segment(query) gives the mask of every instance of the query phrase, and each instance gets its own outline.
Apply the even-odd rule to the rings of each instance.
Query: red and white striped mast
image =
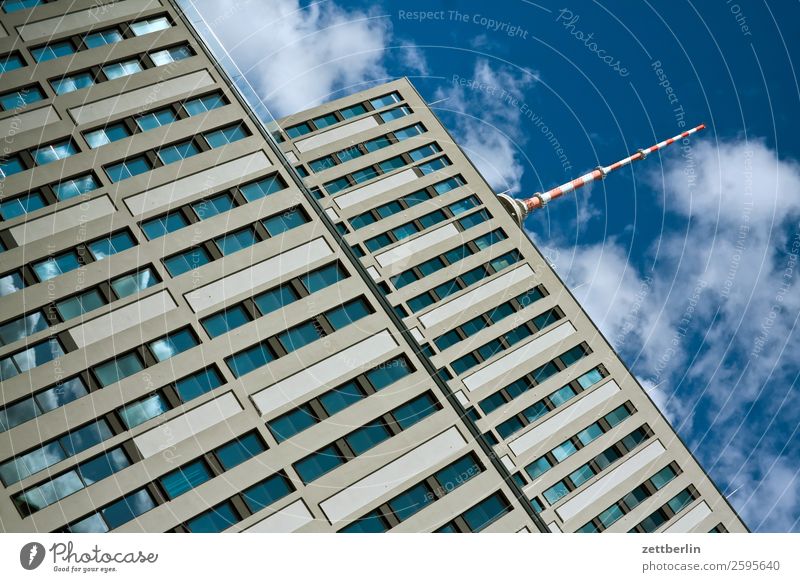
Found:
[[[606,175],[636,161],[645,159],[648,155],[687,137],[705,128],[705,124],[701,124],[676,136],[656,144],[644,150],[640,149],[635,153],[609,166],[599,166],[594,170],[578,178],[543,193],[537,193],[527,199],[516,199],[504,194],[497,195],[506,209],[521,226],[528,214],[546,205],[551,201],[580,188],[591,182],[604,179]]]

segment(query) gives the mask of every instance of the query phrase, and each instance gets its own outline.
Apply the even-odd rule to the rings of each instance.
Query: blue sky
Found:
[[[517,196],[549,188],[683,130],[702,121],[710,127],[686,149],[676,148],[635,165],[528,218],[525,227],[749,525],[755,531],[800,531],[800,397],[800,334],[796,329],[800,305],[800,192],[799,85],[793,63],[799,49],[800,3],[743,1],[693,2],[543,2],[367,1],[343,0],[317,2],[196,0],[197,7],[276,118],[403,75],[410,78],[498,192],[510,189]]]

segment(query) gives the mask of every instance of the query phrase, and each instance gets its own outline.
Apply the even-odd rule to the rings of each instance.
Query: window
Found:
[[[169,28],[171,24],[168,18],[161,16],[133,23],[130,24],[130,28],[135,36],[140,36]]]
[[[214,338],[224,334],[231,330],[248,323],[251,319],[246,310],[240,305],[239,305],[203,319],[202,324],[204,328],[210,337]]]
[[[49,328],[49,325],[41,310],[10,321],[0,326],[0,346],[4,346],[15,342],[25,338],[38,332]]]
[[[119,30],[112,28],[85,35],[83,41],[87,48],[94,48],[123,41],[123,37]]]
[[[152,268],[148,267],[135,273],[130,274],[117,277],[111,281],[111,286],[117,297],[122,298],[138,292],[157,284],[160,280]]]
[[[294,490],[294,488],[287,478],[281,474],[277,474],[271,476],[263,481],[252,486],[242,492],[243,498],[250,511],[254,513],[282,498],[286,496]]]
[[[311,132],[310,126],[306,123],[302,123],[285,129],[286,134],[291,138],[294,139]]]
[[[320,396],[319,400],[326,412],[331,416],[366,397],[356,382],[349,382]]]
[[[279,341],[285,350],[290,353],[307,345],[321,338],[324,334],[315,321],[312,320],[288,329],[277,336]]]
[[[251,432],[220,447],[215,450],[216,456],[224,470],[229,470],[236,466],[266,450],[266,446],[259,435],[255,432]]]
[[[182,45],[167,49],[150,53],[150,58],[156,66],[161,66],[185,59],[193,56],[191,49],[186,45]]]
[[[238,378],[276,359],[271,348],[265,343],[261,343],[231,356],[225,359],[226,363],[229,367],[234,376]]]
[[[10,220],[14,218],[34,211],[44,207],[46,203],[44,198],[40,192],[37,191],[5,201],[0,202],[0,214],[3,220]]]
[[[126,179],[152,170],[152,164],[144,155],[134,157],[112,165],[104,167],[110,180],[115,183]]]
[[[228,233],[215,239],[214,242],[223,255],[228,255],[251,246],[258,242],[258,238],[255,230],[251,227],[247,227],[238,231],[232,233]]]
[[[30,104],[44,99],[45,97],[42,91],[36,85],[23,88],[0,95],[0,106],[4,111],[18,109],[26,106]]]
[[[94,259],[98,261],[136,246],[135,242],[131,235],[126,231],[122,231],[97,240],[90,243],[87,246]]]
[[[113,529],[122,525],[155,507],[155,502],[149,492],[145,489],[141,489],[109,505],[100,511],[100,514],[104,519],[109,528]]]
[[[135,58],[120,62],[104,65],[102,69],[107,78],[111,80],[131,75],[142,71],[143,68],[139,60]]]
[[[371,512],[364,516],[354,521],[350,524],[340,530],[341,533],[382,533],[388,530],[389,526],[384,517],[376,510]]]
[[[226,501],[188,521],[186,525],[188,530],[193,533],[219,533],[230,527],[238,522],[239,518],[230,502]]]
[[[350,183],[347,177],[342,177],[335,180],[328,182],[323,185],[325,189],[328,193],[332,195],[336,193],[349,187]]]
[[[170,124],[177,120],[177,117],[173,110],[169,108],[164,108],[149,113],[143,114],[135,118],[135,122],[142,131],[146,131]]]
[[[361,104],[358,104],[339,110],[344,119],[348,119],[366,113],[366,108]]]
[[[100,187],[95,177],[91,174],[87,174],[70,179],[64,180],[59,183],[51,186],[59,201],[67,200],[94,190]]]
[[[399,94],[393,91],[392,93],[370,100],[370,103],[374,109],[378,109],[401,101]]]
[[[149,240],[155,239],[177,230],[183,228],[189,224],[185,216],[179,212],[174,212],[145,221],[141,223],[141,228]]]
[[[385,111],[380,114],[381,119],[386,123],[403,117],[411,113],[411,109],[406,106],[402,106],[397,108]]]
[[[131,132],[124,123],[120,122],[109,125],[103,128],[85,133],[84,136],[90,148],[96,148],[125,138],[130,136]]]
[[[309,405],[303,405],[267,423],[267,425],[277,442],[281,442],[319,422]]]
[[[462,516],[472,532],[479,532],[510,511],[509,507],[506,501],[500,493],[496,493],[469,509]]]
[[[145,368],[139,357],[134,353],[129,353],[96,366],[92,369],[101,387],[105,387],[140,371]]]
[[[243,196],[250,202],[262,198],[286,188],[286,184],[280,176],[276,174],[253,183],[240,187]]]
[[[22,160],[19,155],[11,155],[9,156],[3,156],[0,160],[0,175],[4,178],[26,170],[26,168]]]
[[[399,130],[394,132],[395,137],[400,141],[422,134],[426,131],[423,125],[419,123]]]
[[[303,482],[307,484],[315,480],[346,462],[336,448],[332,445],[324,448],[302,459],[293,465],[298,474]]]
[[[192,204],[192,209],[199,219],[202,220],[224,213],[230,210],[234,207],[234,202],[232,198],[229,194],[221,194],[208,199]]]
[[[197,115],[226,105],[226,102],[221,94],[213,94],[202,97],[189,100],[183,104],[183,108],[189,116]]]
[[[15,271],[2,276],[0,276],[0,296],[6,296],[24,288],[25,286],[24,281],[20,273]]]
[[[329,126],[333,125],[339,122],[338,118],[332,113],[326,115],[312,119],[317,129],[322,129]]]
[[[558,483],[544,491],[543,495],[547,502],[552,505],[556,503],[561,498],[569,493],[567,486],[563,481],[559,481]]]
[[[319,172],[331,167],[335,166],[335,159],[329,155],[310,162],[309,165],[313,172]]]
[[[334,330],[339,330],[364,317],[371,313],[371,309],[363,299],[356,299],[345,304],[340,307],[327,311],[325,315]]]
[[[254,301],[260,312],[264,315],[281,308],[299,299],[299,297],[292,287],[284,285],[254,297]]]
[[[359,455],[386,440],[392,436],[385,424],[380,421],[374,421],[354,431],[345,437],[346,442],[355,455]]]
[[[77,148],[70,138],[69,139],[33,149],[31,153],[37,165],[42,165],[69,157],[78,153]]]
[[[119,409],[119,415],[126,428],[131,429],[145,422],[162,414],[170,409],[169,405],[163,397],[159,394],[153,394],[153,395]]]
[[[544,473],[552,467],[552,465],[546,457],[542,457],[525,467],[526,471],[532,480],[533,479]]]
[[[25,63],[17,52],[11,54],[0,57],[0,73],[4,73],[7,72],[24,67]]]
[[[200,151],[192,139],[180,143],[162,147],[156,152],[158,157],[165,165],[188,158],[201,152]]]
[[[205,461],[201,460],[195,460],[180,468],[164,475],[158,481],[169,499],[173,499],[207,481],[211,479],[213,475]]]
[[[310,294],[330,286],[345,278],[347,276],[337,262],[325,267],[312,271],[300,278],[303,285]]]
[[[425,394],[410,401],[394,410],[393,415],[400,428],[404,430],[437,411],[437,405],[433,397],[428,394]]]
[[[50,83],[57,95],[62,95],[92,86],[95,82],[94,77],[90,72],[81,72],[72,75],[66,76],[56,80],[51,80]]]
[[[262,221],[262,223],[270,235],[274,237],[284,232],[308,222],[309,220],[305,213],[301,208],[297,207],[289,210],[279,215],[268,218]]]
[[[81,264],[75,251],[69,251],[35,263],[31,266],[39,281],[43,282],[80,267]]]
[[[157,361],[161,362],[171,358],[197,345],[200,343],[188,327],[175,332],[171,332],[164,337],[149,343],[148,346]]]
[[[2,8],[5,13],[12,13],[18,11],[23,10],[44,4],[46,0],[3,0],[2,4]]]
[[[221,377],[214,367],[203,369],[177,381],[175,384],[176,391],[183,402],[186,402],[210,391],[222,385],[223,382]]]
[[[77,317],[102,306],[107,303],[103,296],[96,290],[91,290],[69,298],[56,302],[56,309],[63,320],[68,320]]]
[[[378,175],[378,171],[371,167],[369,167],[355,172],[354,171],[351,175],[356,184],[358,184],[370,180]]]
[[[69,41],[61,41],[31,49],[31,54],[37,62],[43,62],[72,54],[76,52],[75,46]]]
[[[210,132],[204,133],[203,135],[209,146],[213,149],[238,141],[248,136],[249,134],[245,127],[241,124]]]
[[[164,259],[164,264],[171,276],[176,277],[186,272],[191,271],[212,261],[208,251],[201,247],[197,247],[186,251],[180,254]]]

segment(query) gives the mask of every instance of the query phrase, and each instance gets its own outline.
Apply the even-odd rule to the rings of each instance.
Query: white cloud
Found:
[[[575,288],[575,294],[612,344],[620,350],[659,406],[706,462],[717,457],[712,473],[734,488],[745,485],[732,499],[755,528],[777,531],[792,525],[800,513],[800,488],[791,468],[797,465],[797,457],[773,456],[766,467],[769,451],[781,448],[800,419],[796,406],[784,401],[800,365],[800,335],[793,329],[800,309],[799,255],[800,247],[800,166],[782,159],[762,142],[700,142],[688,150],[668,153],[663,169],[649,173],[647,181],[657,191],[665,190],[665,232],[652,234],[645,255],[652,272],[638,272],[628,260],[630,251],[614,239],[577,247],[562,234],[543,243],[563,277]],[[749,496],[757,490],[759,500],[766,494],[777,506],[765,516],[764,505]],[[748,414],[751,407],[759,406],[759,414]],[[640,240],[649,234],[640,230],[636,234]]]
[[[299,0],[272,0],[268,3],[226,0],[197,0],[198,8],[244,73],[277,117],[309,108],[331,99],[338,90],[346,94],[365,89],[369,85],[388,81],[385,65],[386,50],[392,38],[392,29],[389,20],[377,10],[347,10],[332,2],[320,2],[301,7]],[[413,47],[398,47],[397,58],[416,71],[426,71],[426,65],[423,54]]]
[[[523,173],[525,169],[522,150],[526,140],[521,128],[522,113],[520,104],[524,103],[524,91],[536,82],[536,74],[531,71],[514,69],[504,66],[493,67],[487,59],[478,59],[471,77],[462,84],[460,78],[454,77],[448,86],[437,91],[435,100],[446,100],[434,107],[455,116],[453,128],[456,140],[488,182],[498,191],[519,192]]]

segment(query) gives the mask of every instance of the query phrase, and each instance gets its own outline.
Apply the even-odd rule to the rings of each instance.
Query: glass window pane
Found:
[[[345,440],[353,451],[355,455],[359,455],[380,443],[388,439],[391,435],[387,427],[381,421],[375,421],[364,426],[345,437]]]
[[[197,247],[179,255],[168,258],[163,261],[170,274],[174,277],[195,269],[212,261],[207,251],[201,247]]]
[[[235,377],[240,377],[274,360],[274,356],[270,348],[265,343],[261,343],[227,358],[225,360]]]
[[[176,389],[180,398],[185,402],[208,392],[213,389],[222,385],[222,380],[217,371],[213,368],[207,368],[180,380],[176,382]]]
[[[595,423],[585,429],[579,432],[577,435],[578,438],[584,446],[587,445],[597,438],[603,434],[602,429],[599,424]]]
[[[556,460],[560,462],[567,458],[573,454],[578,450],[573,443],[568,440],[561,444],[556,447],[551,451]]]
[[[472,532],[478,532],[486,527],[503,515],[508,512],[508,508],[502,497],[498,494],[493,495],[467,511],[463,514],[463,518]]]
[[[543,495],[545,498],[551,505],[555,503],[564,496],[568,494],[569,490],[563,482],[559,482],[554,485],[543,492]]]
[[[159,394],[154,394],[144,399],[121,408],[118,412],[122,421],[129,430],[145,422],[162,414],[170,409],[169,405],[163,397]]]
[[[145,368],[136,354],[131,353],[94,367],[93,371],[102,387],[106,387]]]
[[[101,510],[101,514],[110,528],[113,529],[130,521],[136,517],[155,507],[155,503],[150,494],[144,489],[140,489]]]
[[[323,333],[314,320],[291,328],[281,333],[277,336],[281,344],[287,352],[291,352],[301,348],[323,337]]]
[[[77,148],[71,140],[64,140],[64,141],[44,146],[34,149],[31,153],[37,165],[44,165],[51,162],[67,158],[77,153]]]
[[[85,36],[84,38],[84,42],[88,48],[95,48],[97,47],[115,43],[123,40],[122,34],[116,29],[108,29],[108,30],[96,32]]]
[[[0,59],[0,73],[4,73],[7,72],[24,67],[26,65],[22,59],[18,54],[14,53],[1,58]]]
[[[157,17],[146,20],[133,23],[130,24],[130,28],[135,36],[141,36],[153,32],[169,28],[171,25],[169,21],[166,17]]]
[[[119,277],[111,281],[111,286],[113,290],[120,299],[155,285],[160,281],[154,271],[150,268],[146,268],[136,273]]]
[[[325,315],[334,330],[339,330],[360,319],[370,314],[370,311],[367,305],[363,300],[359,299],[348,303],[340,307],[327,311]]]
[[[215,243],[223,255],[228,255],[251,246],[255,244],[258,240],[255,230],[252,228],[246,228],[214,239]]]
[[[56,303],[56,308],[59,314],[65,321],[83,314],[98,308],[106,304],[106,301],[98,290],[91,290],[83,294],[60,301]]]
[[[207,481],[212,478],[212,474],[206,463],[201,460],[197,460],[184,466],[161,477],[159,481],[164,490],[169,498],[173,499]]]
[[[294,490],[292,486],[283,475],[277,474],[243,491],[243,498],[249,509],[254,513],[282,498],[286,496]]]
[[[68,528],[71,533],[104,533],[110,530],[102,517],[98,514],[94,514],[86,518],[70,525]]]
[[[224,194],[192,204],[192,208],[200,220],[204,220],[211,217],[231,210],[234,206],[233,200],[229,194]]]
[[[274,237],[284,232],[308,222],[308,220],[304,212],[298,208],[294,208],[280,215],[265,219],[262,222],[269,234]]]
[[[328,446],[313,454],[299,461],[293,465],[295,469],[304,483],[309,483],[344,463],[343,459],[336,448],[332,446]]]
[[[157,151],[157,155],[163,164],[168,164],[186,159],[199,153],[199,150],[192,140],[188,140],[181,143],[164,147],[163,147]]]
[[[112,436],[112,432],[105,420],[100,420],[82,428],[72,431],[59,439],[59,442],[66,452],[67,456],[74,456],[80,452],[104,441]]]
[[[303,285],[310,293],[314,293],[331,285],[347,277],[340,267],[338,263],[335,263],[306,274],[301,277],[301,281]]]
[[[63,201],[97,189],[99,185],[93,175],[89,174],[64,181],[52,186],[53,189],[58,199]]]
[[[414,487],[389,501],[389,505],[400,521],[404,521],[416,513],[435,500],[435,497],[431,489],[424,483],[420,483]]]
[[[136,59],[131,59],[129,60],[103,66],[103,71],[108,79],[112,80],[137,73],[143,70],[141,63]]]
[[[35,397],[36,401],[42,411],[47,412],[53,410],[88,394],[88,390],[83,380],[79,377],[74,377],[63,381],[49,389],[39,393]]]
[[[202,324],[209,336],[213,338],[226,333],[231,330],[248,323],[251,319],[246,310],[240,305],[209,317],[202,320]]]
[[[356,382],[349,382],[341,386],[324,394],[320,398],[321,403],[326,412],[331,416],[364,398],[364,394]]]
[[[21,493],[14,497],[14,501],[20,508],[24,514],[29,515],[60,500],[77,491],[85,487],[74,470],[57,477],[39,486]]]
[[[224,502],[224,503],[210,510],[203,513],[187,522],[187,527],[191,533],[216,533],[221,532],[230,527],[239,521],[234,509],[230,502]]]
[[[33,399],[27,398],[23,400],[0,409],[0,431],[6,431],[27,421],[38,416],[39,412]]]
[[[611,427],[613,427],[619,424],[631,414],[628,410],[626,406],[622,405],[613,411],[608,414],[604,417]]]
[[[225,105],[226,103],[220,94],[213,94],[207,96],[189,100],[183,104],[183,106],[189,116],[192,116],[206,112]]]
[[[366,113],[366,108],[362,104],[359,104],[340,110],[340,112],[345,120],[362,114]]]
[[[294,139],[301,136],[311,132],[311,128],[306,123],[302,123],[285,129],[286,133],[290,138]]]
[[[197,345],[198,341],[189,329],[185,329],[173,332],[164,337],[149,343],[148,346],[153,354],[157,361],[161,362],[187,350]]]
[[[378,109],[398,102],[400,101],[400,96],[396,92],[392,92],[392,93],[370,100],[370,103],[374,109]]]
[[[594,472],[588,464],[587,464],[580,467],[569,475],[570,478],[574,486],[578,487],[590,479],[594,476]]]
[[[266,448],[261,439],[256,433],[250,433],[240,438],[218,448],[215,452],[220,463],[225,470],[229,470],[245,461],[266,450]]]
[[[49,325],[42,312],[36,312],[17,319],[0,326],[0,346],[8,345],[25,338],[39,331],[47,329]]]
[[[4,177],[4,178],[24,171],[26,168],[21,159],[17,154],[0,159],[0,176]]]
[[[46,204],[44,197],[38,192],[31,192],[29,194],[8,200],[0,203],[0,216],[5,220],[9,220],[44,207]]]
[[[651,481],[657,490],[659,490],[672,480],[676,475],[675,471],[669,466],[667,466],[652,477],[651,476]]]
[[[409,362],[404,358],[395,358],[368,372],[366,375],[369,380],[371,385],[377,390],[381,390],[403,377],[407,375],[411,372]]]
[[[58,96],[61,95],[72,92],[94,85],[94,76],[88,72],[82,72],[56,80],[51,81],[51,85]]]
[[[150,58],[156,66],[161,66],[193,56],[191,50],[186,44],[168,49],[150,53]]]
[[[88,486],[105,478],[121,470],[126,467],[130,466],[131,462],[122,448],[118,447],[107,452],[78,466],[78,471],[85,485]]]
[[[420,421],[424,418],[434,413],[437,409],[433,399],[430,395],[425,394],[395,409],[392,414],[400,428],[404,430]]]
[[[270,430],[278,442],[281,442],[319,422],[309,405],[303,405],[298,408],[287,413],[267,423]]]
[[[605,527],[609,527],[615,522],[623,516],[623,512],[621,508],[616,504],[615,504],[599,514],[598,518]]]
[[[62,41],[49,44],[42,47],[31,49],[31,54],[37,62],[43,62],[72,54],[75,52],[75,48],[70,41]]]
[[[436,480],[447,492],[451,491],[472,478],[481,472],[481,470],[474,457],[468,455],[435,473]]]
[[[266,178],[240,187],[243,196],[250,202],[269,195],[275,192],[285,189],[286,185],[278,174]]]
[[[136,123],[142,131],[146,131],[167,125],[177,120],[177,116],[171,108],[166,108],[144,114],[136,118]]]

